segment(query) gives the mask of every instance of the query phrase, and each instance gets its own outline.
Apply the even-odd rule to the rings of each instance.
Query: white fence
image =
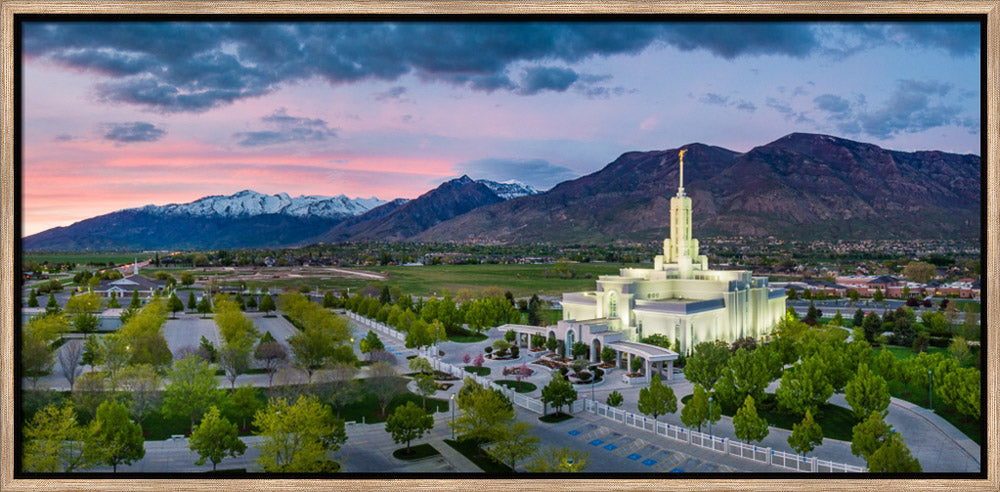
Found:
[[[647,417],[618,409],[590,399],[585,401],[587,411],[630,427],[653,433],[669,439],[709,449],[716,452],[786,469],[805,472],[851,472],[855,473],[866,472],[867,468],[805,457],[776,450],[766,447],[746,444],[723,437],[715,436],[671,424],[656,421]]]
[[[794,471],[831,473],[838,472],[860,473],[868,471],[862,467],[811,458],[759,446],[746,444],[723,437],[715,436],[671,424],[656,421],[645,416],[624,411],[590,399],[579,399],[569,406],[570,413],[587,411],[630,427],[653,433],[672,440],[697,446],[717,452]],[[417,351],[429,360],[434,368],[459,378],[470,377],[482,386],[502,391],[515,405],[542,415],[546,408],[540,400],[519,394],[508,388],[497,385],[487,378],[468,373],[461,367],[441,361],[434,347]],[[373,328],[381,333],[401,341],[405,340],[406,335],[385,324],[348,312],[349,318]]]

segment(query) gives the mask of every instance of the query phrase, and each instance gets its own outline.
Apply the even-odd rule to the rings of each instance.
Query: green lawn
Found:
[[[934,409],[935,413],[946,420],[975,442],[981,445],[981,422],[970,419],[959,414],[952,407],[943,405],[935,396]],[[902,399],[925,408],[929,407],[928,394],[928,388],[927,384],[913,385],[906,385],[896,380],[888,382],[891,396]]]
[[[403,460],[416,460],[429,457],[431,456],[440,455],[440,452],[431,445],[426,443],[409,447],[409,453],[405,447],[396,450],[392,452],[393,457]]]
[[[516,393],[529,393],[538,388],[535,384],[526,381],[506,380],[500,380],[498,381],[493,381],[498,385],[513,389]]]
[[[858,423],[850,409],[830,404],[824,404],[819,406],[819,415],[814,416],[817,423],[821,426],[825,438],[837,439],[851,442],[853,426]],[[794,424],[801,423],[802,417],[785,414],[778,411],[776,402],[772,393],[767,393],[757,404],[758,414],[766,419],[769,425],[783,429],[792,430]],[[722,414],[731,418],[736,412],[723,407]],[[691,399],[692,395],[687,395],[681,399],[681,403],[685,404]]]
[[[445,439],[445,443],[460,453],[475,464],[486,473],[512,473],[511,468],[506,465],[496,461],[482,450],[476,442],[470,439],[457,441],[455,440]]]
[[[889,350],[896,359],[901,360],[917,357],[917,353],[913,352],[912,348],[908,347],[893,345],[885,345],[886,349]],[[930,354],[941,353],[942,355],[949,356],[947,348],[939,347],[927,347],[927,353]]]
[[[388,284],[400,287],[404,293],[427,296],[432,295],[442,295],[445,290],[454,295],[459,289],[470,289],[479,294],[487,287],[494,286],[510,291],[517,297],[526,297],[534,294],[545,295],[555,295],[565,292],[593,289],[598,275],[616,274],[623,265],[618,263],[577,263],[569,265],[576,274],[574,278],[562,278],[551,273],[554,265],[499,265],[493,264],[471,265],[431,265],[419,267],[389,266],[370,267],[365,269],[389,275]]]
[[[486,376],[491,373],[491,369],[487,367],[464,366],[465,371],[479,376]]]
[[[463,330],[462,334],[449,335],[448,340],[453,342],[460,343],[473,343],[480,342],[488,338],[486,334],[472,332]]]
[[[92,270],[97,267],[87,264],[92,263],[100,263],[104,265],[111,262],[117,265],[132,263],[137,257],[139,261],[143,261],[154,258],[148,253],[139,252],[135,253],[111,252],[55,252],[47,253],[25,253],[21,255],[24,262],[32,261],[40,263],[48,262],[51,263],[64,263],[69,262],[84,265],[84,268]]]

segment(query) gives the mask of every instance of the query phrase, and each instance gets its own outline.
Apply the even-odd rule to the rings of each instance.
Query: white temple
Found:
[[[684,194],[683,179],[683,160],[686,150],[681,150],[679,187],[676,196],[671,198],[670,237],[663,241],[663,254],[655,257],[653,269],[623,268],[618,275],[600,276],[595,291],[562,294],[563,320],[559,325],[605,325],[608,332],[621,334],[621,339],[635,342],[648,335],[663,334],[671,340],[671,349],[684,354],[699,342],[721,340],[729,343],[743,337],[759,338],[770,333],[785,311],[785,292],[779,289],[769,289],[767,277],[754,277],[749,270],[710,270],[706,256],[699,254],[699,242],[692,237],[692,199]],[[589,342],[581,330],[575,340]]]

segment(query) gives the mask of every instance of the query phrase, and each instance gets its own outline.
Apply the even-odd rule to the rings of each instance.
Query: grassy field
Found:
[[[821,427],[825,438],[851,441],[853,426],[858,423],[850,409],[830,404],[821,404],[819,408],[819,414],[815,416],[817,422]],[[792,430],[794,424],[799,424],[803,418],[790,415],[777,411],[774,394],[766,393],[762,399],[756,405],[758,415],[764,418],[770,426],[788,430]],[[723,408],[722,414],[732,418],[736,412],[732,409]],[[692,395],[687,395],[681,399],[681,403],[685,404],[691,399]],[[701,430],[707,429],[706,423]]]
[[[25,262],[32,261],[40,263],[48,262],[51,263],[64,263],[68,262],[85,265],[91,263],[100,263],[105,266],[109,261],[118,264],[123,264],[132,263],[137,257],[139,261],[150,259],[154,256],[149,253],[95,252],[67,252],[63,253],[55,252],[46,252],[44,253],[24,253],[22,256]]]
[[[440,295],[446,290],[453,294],[462,289],[470,289],[478,294],[488,287],[494,286],[510,291],[517,297],[526,297],[534,294],[545,295],[556,295],[566,292],[589,290],[594,288],[596,279],[600,275],[617,274],[622,265],[617,263],[579,263],[570,265],[575,274],[574,278],[563,278],[551,273],[554,265],[440,265],[416,267],[393,266],[373,267],[368,270],[385,274],[389,276],[388,284],[397,286],[407,293],[426,296],[435,294]]]
[[[498,462],[486,454],[474,440],[457,440],[444,439],[445,443],[460,453],[475,464],[486,473],[512,473],[511,468],[504,464]]]
[[[897,360],[903,360],[919,356],[909,347],[890,345],[886,345],[886,347]],[[946,357],[950,357],[947,348],[939,347],[928,347],[926,352],[930,355],[940,353]]]

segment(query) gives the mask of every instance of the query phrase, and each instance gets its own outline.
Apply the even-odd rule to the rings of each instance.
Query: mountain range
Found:
[[[268,195],[247,191],[230,196],[206,197],[187,204],[144,207],[119,211],[23,238],[24,250],[229,248],[303,245],[319,242],[364,241],[604,243],[617,240],[644,241],[661,239],[669,235],[669,198],[676,193],[678,181],[678,150],[686,147],[684,188],[693,201],[694,236],[774,236],[784,238],[841,239],[978,237],[980,229],[981,157],[933,151],[902,152],[826,135],[795,133],[742,153],[698,142],[667,150],[625,153],[595,173],[561,183],[544,193],[516,182],[500,183],[461,176],[411,200],[384,201],[374,198]]]

